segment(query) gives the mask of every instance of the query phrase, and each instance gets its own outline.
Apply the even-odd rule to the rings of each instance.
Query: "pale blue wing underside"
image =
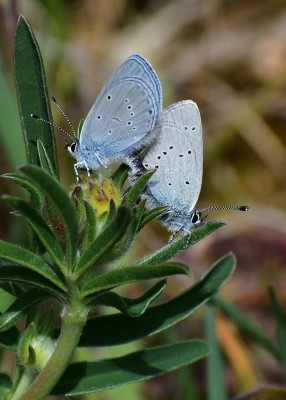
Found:
[[[196,104],[189,100],[174,104],[167,108],[161,115],[159,124],[154,133],[156,140],[152,145],[143,160],[143,165],[147,170],[156,169],[155,173],[148,182],[147,199],[149,195],[150,203],[170,206],[173,209],[181,213],[189,214],[194,207],[198,199],[201,188],[203,168],[203,145],[201,120],[199,110]]]
[[[154,128],[162,108],[162,94],[160,82],[155,72],[147,61],[142,57],[138,55],[133,55],[126,60],[111,76],[97,98],[86,118],[83,125],[80,138],[80,146],[82,150],[94,151],[100,159],[111,158],[116,158],[117,153],[126,154],[142,145],[149,134]]]
[[[134,54],[125,60],[112,74],[106,83],[102,90],[102,92],[113,86],[116,81],[122,79],[133,77],[138,78],[145,82],[150,88],[155,97],[156,102],[161,109],[162,107],[162,90],[161,85],[156,73],[151,65],[145,58],[138,54]]]

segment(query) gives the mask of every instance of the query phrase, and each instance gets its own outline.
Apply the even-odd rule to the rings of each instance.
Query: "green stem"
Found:
[[[62,325],[61,332],[54,351],[51,357],[44,368],[39,374],[25,394],[21,398],[21,400],[42,400],[46,398],[67,368],[76,348],[84,326],[86,322],[87,311],[84,305],[80,303],[67,305],[62,318]]]
[[[35,373],[30,370],[26,370],[22,375],[19,382],[18,383],[15,391],[11,397],[9,397],[9,399],[14,400],[18,400],[21,398],[23,391],[24,393],[31,384],[35,378]]]

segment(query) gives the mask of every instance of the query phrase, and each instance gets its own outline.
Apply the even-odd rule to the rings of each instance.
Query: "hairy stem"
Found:
[[[44,400],[49,394],[67,368],[76,348],[84,326],[86,322],[86,316],[87,314],[85,306],[81,303],[77,303],[75,304],[70,304],[64,311],[62,319],[62,325],[61,332],[54,351],[51,357],[44,368],[35,379],[25,394],[21,398],[21,400]]]

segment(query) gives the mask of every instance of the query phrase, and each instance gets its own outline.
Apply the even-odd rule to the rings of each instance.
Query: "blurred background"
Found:
[[[174,102],[185,99],[193,99],[200,108],[204,134],[204,177],[198,207],[229,204],[246,204],[251,207],[248,213],[218,211],[209,214],[208,219],[223,220],[227,225],[181,255],[179,259],[191,266],[195,278],[204,273],[217,258],[232,250],[237,258],[237,269],[232,279],[223,289],[222,294],[269,334],[274,335],[267,286],[273,284],[282,303],[286,300],[286,85],[286,0],[109,0],[33,0],[18,1],[0,0],[0,173],[10,172],[26,161],[13,79],[13,37],[18,15],[23,14],[31,25],[40,46],[47,75],[49,93],[55,97],[75,126],[85,117],[104,83],[114,69],[133,53],[140,53],[150,61],[162,82],[165,107]],[[282,373],[273,359],[238,334],[223,317],[217,321],[225,360],[225,376],[230,396],[246,391],[263,382],[278,384],[285,383]],[[159,399],[204,399],[205,381],[204,361],[190,368],[141,384],[127,386],[121,389],[85,398],[148,400]],[[167,243],[169,235],[157,222],[143,230],[132,253],[135,257],[158,248]],[[202,337],[204,330],[202,314],[198,314],[181,323],[166,336],[155,336],[148,340],[148,344],[165,342],[174,338]],[[63,134],[57,133],[57,141],[61,180],[68,188],[74,181],[73,161],[65,151]],[[0,200],[0,239],[19,240],[19,226],[4,203]],[[170,278],[164,297],[170,297],[190,286],[190,282],[184,278]],[[238,368],[230,354],[231,345],[246,362],[248,368]],[[17,189],[2,179],[0,183],[0,192],[12,194]],[[55,107],[53,111],[54,122],[66,128],[66,123]],[[137,296],[140,292],[140,286],[126,287],[126,295]],[[123,349],[103,350],[101,356],[120,355]],[[133,348],[140,348],[141,344],[136,342]],[[192,385],[192,397],[187,396]]]

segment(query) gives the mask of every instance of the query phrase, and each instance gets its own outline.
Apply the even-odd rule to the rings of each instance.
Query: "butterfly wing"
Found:
[[[148,135],[154,128],[162,108],[162,92],[160,82],[155,72],[149,63],[141,55],[134,55],[130,57],[112,74],[100,93],[85,120],[82,129],[80,139],[80,146],[91,151],[95,151],[100,159],[115,158],[119,154],[125,154],[141,146]]]
[[[165,110],[161,115],[159,124],[155,131],[154,135],[157,139],[152,145],[143,160],[142,164],[148,170],[153,169],[157,170],[148,183],[147,198],[150,204],[157,204],[170,206],[173,210],[177,210],[181,214],[189,214],[196,203],[201,189],[203,165],[203,145],[201,120],[199,110],[196,104],[189,100],[174,104]]]

